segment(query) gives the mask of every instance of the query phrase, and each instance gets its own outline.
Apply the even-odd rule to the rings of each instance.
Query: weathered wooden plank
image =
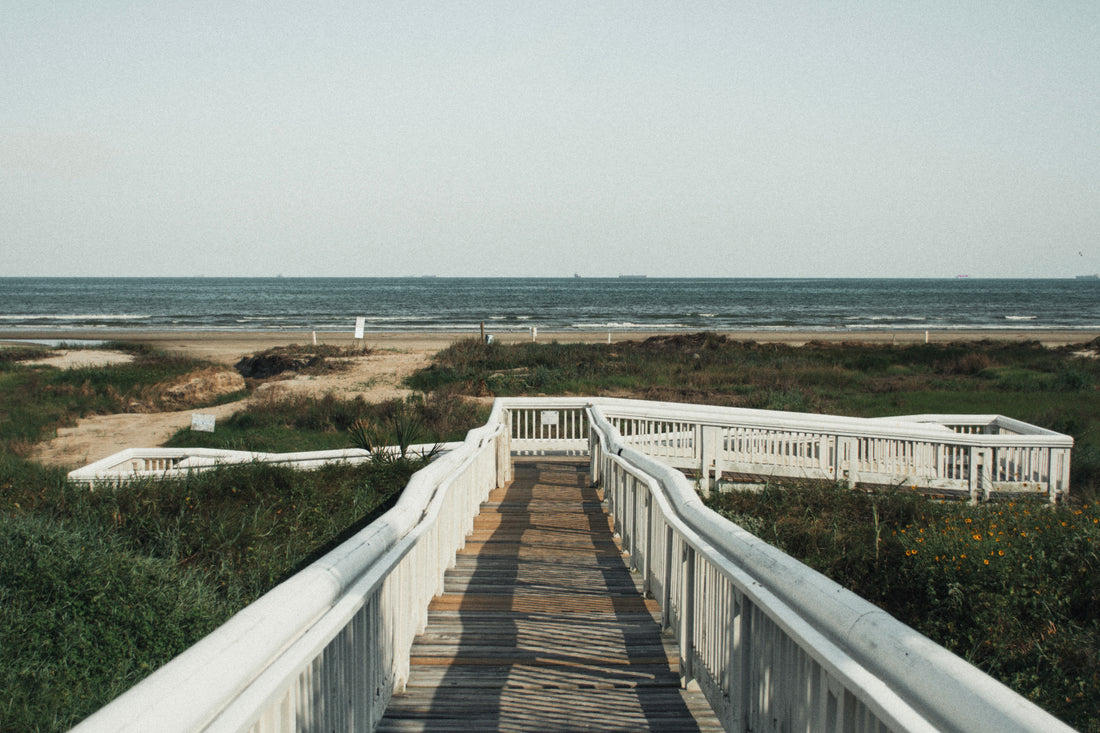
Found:
[[[644,690],[644,697],[634,688],[618,688],[611,690],[543,690],[537,698],[521,690],[501,690],[497,696],[500,711],[529,711],[542,708],[563,709],[567,714],[574,710],[590,714],[606,713],[609,708],[617,707],[624,716],[635,715],[644,709],[667,713],[680,711],[684,708],[708,709],[705,697],[698,691],[672,687]],[[425,688],[416,688],[395,702],[395,707],[424,709],[434,705],[436,714],[448,714],[442,704],[456,711],[476,710],[481,706],[483,697],[474,697],[457,690],[449,689],[433,692]]]
[[[543,708],[562,709],[568,715],[574,710],[590,714],[606,713],[609,708],[617,708],[624,716],[636,715],[644,708],[666,713],[677,712],[685,707],[700,709],[710,708],[699,691],[673,687],[646,690],[643,697],[633,688],[618,688],[606,691],[582,690],[543,690],[537,698],[520,690],[501,690],[498,696],[500,711],[529,711]],[[481,706],[483,698],[473,697],[458,690],[440,690],[434,693],[429,689],[417,688],[395,701],[395,706],[409,709],[435,707],[434,713],[445,716],[448,711],[442,704],[455,711],[477,710]]]
[[[549,640],[545,643],[510,644],[505,639],[497,643],[452,643],[446,639],[435,638],[417,644],[416,653],[412,658],[414,664],[454,663],[469,664],[483,664],[488,659],[499,661],[503,659],[532,661],[549,660],[571,661],[576,659],[592,662],[619,664],[652,660],[645,663],[676,663],[675,649],[658,643],[634,643],[628,651],[621,645],[556,645]]]
[[[518,663],[516,664],[490,666],[474,665],[420,666],[408,682],[408,687],[445,687],[535,689],[551,686],[557,689],[581,688],[594,689],[656,685],[666,686],[679,684],[678,671],[663,664],[643,664],[618,666],[603,664],[588,669],[570,665],[538,665]]]
[[[599,504],[592,504],[588,511],[567,510],[561,506],[538,511],[528,503],[523,508],[523,512],[515,511],[484,510],[478,518],[476,532],[488,532],[526,526],[535,526],[559,529],[578,529],[587,532],[593,529],[611,528],[612,521]]]
[[[533,612],[564,613],[587,612],[618,613],[659,612],[660,608],[656,601],[635,596],[607,595],[571,595],[546,593],[529,597],[513,595],[493,595],[467,593],[460,595],[446,594],[434,599],[429,606],[429,611],[444,610],[485,610],[528,613]]]
[[[599,556],[612,557],[618,557],[620,553],[613,547],[601,548],[578,548],[543,546],[535,547],[525,545],[486,543],[468,543],[466,548],[460,554],[504,555],[521,559],[534,559],[558,557],[568,558],[593,551]]]
[[[541,690],[537,696],[526,690],[502,690],[490,698],[458,690],[412,690],[393,704],[411,716],[403,720],[387,719],[378,730],[391,732],[437,730],[528,730],[532,731],[589,729],[599,730],[718,731],[722,729],[709,714],[709,707],[700,693],[670,688],[649,687],[640,689],[620,688],[605,690]]]
[[[511,588],[514,595],[519,596],[541,595],[555,587],[549,583],[534,581],[521,581],[517,580],[510,584],[506,579],[500,578],[490,581],[480,580],[469,580],[461,578],[448,578],[445,582],[444,589],[446,593],[460,594],[464,592],[493,594],[502,592]],[[630,582],[615,581],[607,583],[607,594],[614,595],[635,595],[640,592],[638,586]],[[590,588],[578,589],[574,595],[582,596],[599,594]]]
[[[567,633],[571,629],[563,629],[564,624],[555,626],[546,624],[541,618],[526,624],[519,622],[501,622],[495,619],[488,623],[469,622],[463,623],[451,623],[446,619],[431,624],[418,639],[418,643],[429,644],[435,639],[446,639],[453,644],[496,643],[501,640],[516,644],[557,643],[569,647],[574,641],[578,646],[587,647],[602,645],[642,645],[649,643],[664,645],[675,645],[673,637],[661,635],[655,623],[616,623],[612,628],[600,628],[593,624],[586,624],[583,636]],[[567,621],[575,623],[573,616]]]
[[[555,501],[532,501],[512,503],[482,504],[481,511],[489,516],[499,515],[512,517],[527,518],[533,513],[548,513],[557,512],[561,514],[598,515],[603,509],[602,500],[569,502]]]
[[[628,570],[608,517],[581,464],[542,461],[517,465],[513,484],[493,491],[444,584],[444,592],[430,604],[427,629],[414,642],[406,691],[392,699],[379,731],[558,730],[592,729],[693,731],[721,729],[700,692],[679,689],[678,651],[673,640],[661,633],[658,603],[641,595],[639,578]]]

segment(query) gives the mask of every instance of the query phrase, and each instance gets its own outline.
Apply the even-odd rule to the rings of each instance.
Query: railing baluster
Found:
[[[666,528],[665,537],[665,547],[663,573],[661,606],[662,610],[662,629],[666,630],[671,627],[672,619],[671,613],[672,599],[673,552],[674,540],[673,529],[669,524]]]
[[[681,666],[680,673],[684,687],[694,679],[693,666],[695,655],[695,550],[685,543],[681,550],[682,554],[680,609],[680,631],[679,636],[681,659]]]

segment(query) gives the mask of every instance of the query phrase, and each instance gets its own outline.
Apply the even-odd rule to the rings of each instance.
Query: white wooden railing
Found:
[[[847,482],[851,485],[887,485],[964,496],[978,502],[1000,492],[1044,494],[1053,502],[1068,494],[1072,438],[998,415],[920,415],[872,419],[602,398],[515,398],[504,401],[503,423],[517,455],[559,454],[588,455],[586,405],[597,404],[631,445],[698,476],[704,495],[723,476],[757,480],[783,477]],[[266,462],[310,468],[329,462],[356,462],[368,459],[366,452],[354,449],[288,454],[275,454],[208,449],[131,448],[69,473],[69,479],[95,484],[150,477],[167,478],[231,463]],[[412,446],[421,452],[434,446]],[[458,444],[445,444],[444,451]]]
[[[604,489],[606,500],[633,569],[640,573],[645,590],[661,602],[663,626],[678,639],[683,683],[698,682],[727,731],[849,731],[856,733],[885,731],[1026,731],[1050,733],[1071,729],[1004,686],[881,610],[705,508],[683,473],[637,449],[629,437],[623,437],[598,405],[590,410],[592,475]]]
[[[287,466],[301,470],[307,470],[334,463],[357,464],[371,460],[371,453],[359,448],[287,453],[277,453],[201,448],[160,448],[129,448],[70,472],[67,477],[70,481],[87,484],[92,487],[142,479],[166,479],[183,477],[190,473],[206,471],[231,465],[261,463]],[[459,447],[460,443],[422,444],[406,446],[406,452],[423,455],[431,452],[444,453]],[[397,455],[400,450],[396,445],[381,449]]]
[[[342,545],[260,598],[178,657],[76,727],[80,731],[216,731],[369,730],[379,721],[393,692],[402,689],[409,672],[409,652],[414,637],[425,626],[429,601],[442,590],[443,577],[472,527],[479,506],[491,489],[510,481],[511,465],[502,405],[497,404],[487,425],[470,432],[463,444],[415,474],[395,507]]]
[[[508,400],[513,446],[524,452],[554,451],[579,454],[586,451],[584,404],[598,405],[627,443],[678,468],[695,472],[705,494],[714,480],[727,476],[755,479],[792,478],[840,481],[853,485],[886,485],[968,497],[975,502],[1001,492],[1040,494],[1054,501],[1069,494],[1071,437],[997,415],[923,415],[873,419],[603,398],[520,398]]]
[[[1058,491],[1068,492],[1068,438],[1007,421],[1014,434],[959,433],[944,424],[967,425],[965,418],[934,416],[888,421],[773,413],[610,399],[520,398],[496,401],[488,423],[414,476],[395,507],[354,537],[262,597],[205,638],[77,727],[81,731],[199,731],[370,730],[379,721],[392,694],[406,684],[412,638],[425,627],[427,610],[489,490],[510,480],[512,454],[570,453],[591,455],[593,477],[602,482],[619,534],[648,591],[661,602],[665,622],[681,642],[685,681],[697,680],[730,730],[914,730],[1067,730],[1060,723],[909,628],[704,508],[680,468],[721,473],[740,466],[737,451],[755,445],[749,463],[778,475],[780,469],[827,477],[876,478],[916,466],[915,450],[898,446],[925,444],[967,447],[967,456],[997,456],[996,449],[1067,451],[1064,466],[1048,456],[1043,465],[1060,467]],[[865,465],[875,454],[894,457],[870,472]]]

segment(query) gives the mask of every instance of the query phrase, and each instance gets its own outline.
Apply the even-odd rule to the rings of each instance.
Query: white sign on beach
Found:
[[[191,430],[201,432],[215,432],[215,428],[216,416],[209,414],[199,414],[197,413],[192,415]]]
[[[356,320],[354,337],[357,339],[364,339],[365,317],[357,317]]]

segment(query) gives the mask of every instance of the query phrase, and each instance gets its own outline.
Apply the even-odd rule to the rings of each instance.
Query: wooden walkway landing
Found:
[[[680,689],[675,644],[661,634],[657,602],[643,598],[635,575],[629,573],[596,489],[590,488],[585,465],[572,462],[540,461],[516,463],[514,482],[490,495],[454,568],[446,574],[445,593],[431,602],[427,631],[417,638],[412,653],[412,673],[405,693],[394,696],[378,730],[395,733],[410,731],[493,731],[608,730],[721,731],[702,693]]]

